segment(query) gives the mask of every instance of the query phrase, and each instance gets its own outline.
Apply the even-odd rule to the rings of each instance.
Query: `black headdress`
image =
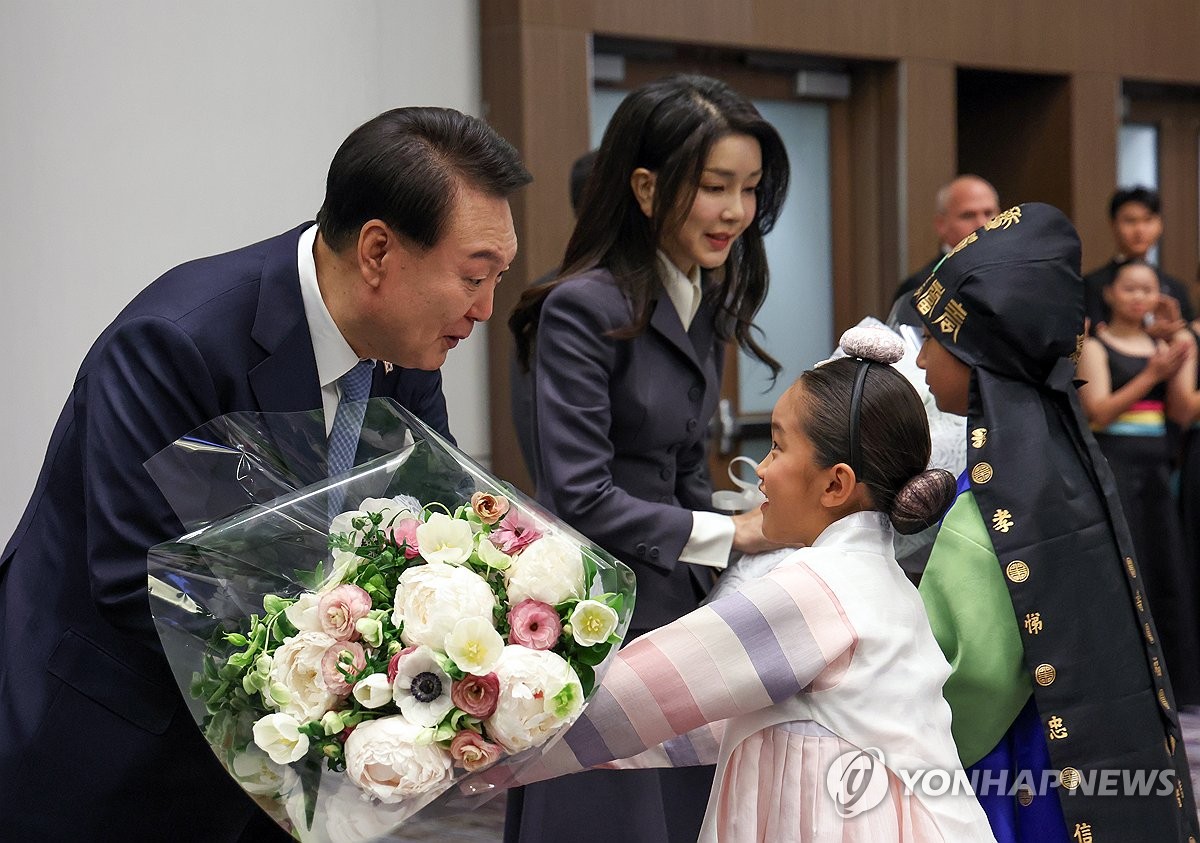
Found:
[[[1061,772],[1061,800],[1070,834],[1084,830],[1092,840],[1185,840],[1200,835],[1175,703],[1112,476],[1090,433],[1073,384],[1075,359],[1084,339],[1084,312],[1079,239],[1070,221],[1056,208],[1035,202],[1005,210],[957,245],[917,290],[912,302],[934,340],[972,369],[968,417],[968,465],[971,485],[1008,585],[1052,762]],[[1173,792],[1138,796],[1091,796],[1102,770],[1174,771]]]

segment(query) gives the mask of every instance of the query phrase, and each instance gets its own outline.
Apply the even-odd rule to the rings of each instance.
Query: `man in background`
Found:
[[[907,324],[920,327],[921,321],[910,301],[912,293],[926,280],[942,257],[967,236],[1000,212],[997,190],[985,179],[973,174],[962,174],[937,190],[933,227],[939,240],[940,250],[938,255],[901,283],[897,288],[891,313],[887,319],[888,325]]]
[[[1085,309],[1093,327],[1108,320],[1111,312],[1103,297],[1103,289],[1113,278],[1119,266],[1130,259],[1149,260],[1147,256],[1158,243],[1163,231],[1160,196],[1155,190],[1139,186],[1115,191],[1110,201],[1109,214],[1115,245],[1115,254],[1109,262],[1085,276]],[[1156,310],[1156,318],[1165,318],[1170,334],[1179,328],[1178,318],[1190,323],[1194,317],[1194,312],[1186,286],[1180,280],[1159,271],[1161,293],[1175,301],[1164,301],[1165,306]],[[1175,302],[1179,309],[1175,313]]]

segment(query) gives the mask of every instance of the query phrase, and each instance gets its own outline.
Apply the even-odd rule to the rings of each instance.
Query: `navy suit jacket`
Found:
[[[142,464],[169,443],[214,417],[234,411],[301,411],[321,408],[320,386],[297,276],[297,242],[306,226],[231,253],[190,262],[171,270],[140,293],[102,334],[86,357],[55,428],[33,496],[0,562],[0,828],[15,839],[239,840],[284,837],[222,769],[191,718],[164,657],[150,615],[146,587],[147,549],[184,531]],[[393,397],[439,432],[449,435],[440,373],[377,368],[371,395]]]
[[[631,306],[606,270],[596,269],[563,282],[545,298],[537,333],[534,376],[536,485],[539,502],[635,570],[637,594],[631,629],[638,632],[656,628],[694,610],[712,582],[712,569],[677,562],[692,531],[692,510],[711,510],[711,484],[706,461],[707,428],[719,400],[724,345],[714,333],[714,315],[721,290],[709,288],[687,333],[667,295],[660,289],[647,331],[632,339],[615,340],[606,333],[630,324]]]

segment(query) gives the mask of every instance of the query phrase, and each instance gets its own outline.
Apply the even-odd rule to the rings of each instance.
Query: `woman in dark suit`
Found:
[[[640,88],[622,101],[605,133],[558,279],[524,293],[510,320],[521,362],[532,369],[534,382],[535,476],[540,502],[631,567],[637,576],[637,598],[628,640],[694,610],[733,550],[756,553],[767,548],[758,511],[731,517],[711,512],[711,483],[706,466],[707,427],[718,403],[724,347],[730,339],[778,372],[780,367],[752,337],[752,319],[766,297],[768,277],[763,237],[777,219],[790,173],[782,141],[749,101],[721,82],[700,76],[676,76]],[[664,770],[594,771],[532,786],[510,799],[505,839],[514,843],[568,839],[575,841],[695,841],[711,784],[712,767]]]

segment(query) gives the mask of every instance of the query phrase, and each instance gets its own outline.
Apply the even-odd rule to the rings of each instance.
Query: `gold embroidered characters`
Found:
[[[977,232],[972,232],[961,240],[942,260],[942,264],[960,251],[978,240],[978,236]]]
[[[952,340],[957,341],[959,332],[968,315],[964,307],[955,299],[949,299],[946,304],[943,313],[933,322],[939,326],[943,334],[952,334]]]
[[[1044,626],[1039,613],[1030,613],[1025,616],[1024,625],[1028,634],[1033,635],[1037,635],[1043,630]]]
[[[1006,533],[1011,529],[1014,523],[1011,519],[1011,512],[1006,509],[997,509],[992,517],[992,521],[993,529],[999,532]]]
[[[998,214],[983,225],[985,231],[991,231],[1000,228],[1007,230],[1011,226],[1019,223],[1021,219],[1021,209],[1018,205],[1011,208]]]
[[[944,287],[937,279],[932,276],[928,280],[932,282],[920,296],[916,304],[917,311],[923,315],[928,315],[939,302],[944,292]]]
[[[1093,839],[1092,828],[1089,823],[1076,823],[1072,836],[1077,843],[1093,843]]]
[[[986,428],[980,427],[981,428],[976,428],[971,431],[971,446],[976,449],[982,448],[986,444],[988,432]]]
[[[1051,716],[1047,722],[1049,740],[1055,740],[1064,739],[1069,736],[1061,717],[1055,716]]]

